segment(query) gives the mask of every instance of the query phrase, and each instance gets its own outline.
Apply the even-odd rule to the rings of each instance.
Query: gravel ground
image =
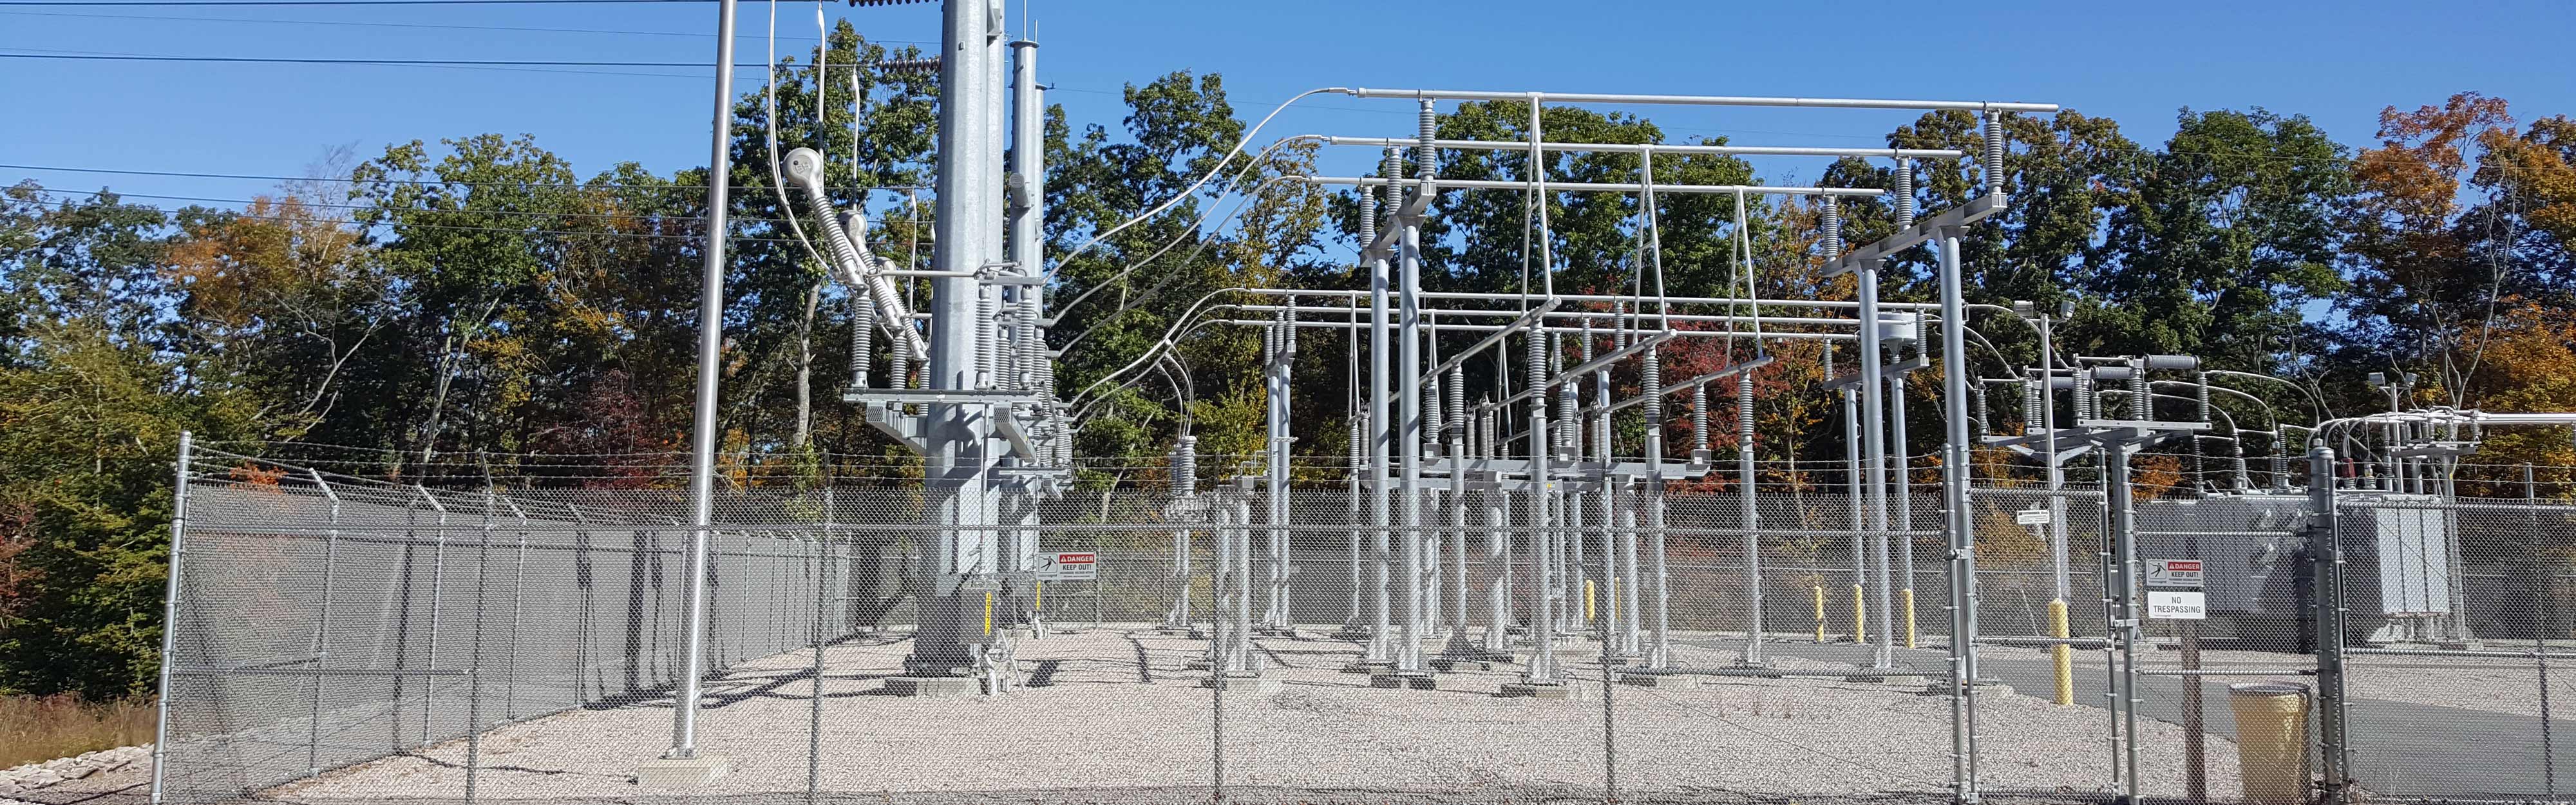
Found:
[[[2509,658],[2388,656],[2355,656],[2348,662],[2347,691],[2360,707],[2373,700],[2482,711],[2535,718],[2540,715],[2540,675],[2532,660]],[[2203,650],[2202,668],[2295,669],[2315,667],[2313,656],[2242,650]],[[2560,661],[2550,669],[2551,716],[2557,720],[2576,717],[2576,662]],[[2283,675],[2212,678],[2211,684],[2278,681],[2315,686],[2313,675],[2291,674]],[[1983,657],[2046,661],[2046,649],[1989,647],[1980,650]],[[2098,650],[2077,650],[2072,657],[2076,673],[2104,674],[2104,654]],[[2181,668],[2181,652],[2169,648],[2141,655],[2141,668]]]
[[[1206,672],[1185,670],[1206,644],[1140,630],[1110,628],[1021,642],[1021,660],[1045,685],[994,698],[920,699],[871,695],[910,647],[904,642],[839,645],[826,651],[819,787],[829,802],[1205,802],[1211,780],[1211,692],[1197,685]],[[1603,796],[1602,702],[1501,699],[1491,695],[1517,671],[1442,673],[1437,691],[1380,690],[1338,669],[1358,656],[1356,645],[1332,640],[1261,639],[1257,644],[1283,686],[1275,694],[1228,693],[1223,704],[1225,774],[1233,800],[1254,802],[1534,802]],[[1797,800],[1944,801],[1950,776],[1950,700],[1912,687],[1806,679],[1705,678],[1695,690],[1619,686],[1613,693],[1619,785],[1625,802]],[[699,723],[701,752],[731,759],[733,772],[704,791],[653,790],[633,782],[632,770],[668,744],[669,700],[559,714],[492,730],[483,737],[477,795],[494,800],[753,801],[804,794],[807,778],[810,651],[742,663],[709,687]],[[2096,709],[2059,707],[2024,696],[1988,696],[1978,710],[1985,771],[1991,789],[2092,791],[2106,780]],[[456,741],[272,789],[269,798],[299,802],[459,800],[466,782],[466,742]],[[2232,744],[2211,739],[2211,788],[2233,792],[2236,770]],[[1720,668],[1735,661],[1734,651],[1675,647],[1677,665]],[[1599,692],[1598,663],[1569,662],[1581,686]],[[2178,759],[2144,778],[2171,782],[2179,794]],[[2178,741],[2179,730],[2159,723],[2151,740]],[[1780,665],[1840,667],[1782,659]]]

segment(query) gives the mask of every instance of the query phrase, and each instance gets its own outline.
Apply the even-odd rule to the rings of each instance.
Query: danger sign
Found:
[[[1049,581],[1083,581],[1097,579],[1097,556],[1095,552],[1058,552],[1041,555],[1034,571],[1037,579]]]
[[[2204,562],[2197,559],[2162,559],[2149,561],[2146,565],[2145,583],[2150,586],[2171,586],[2198,587],[2204,583]]]

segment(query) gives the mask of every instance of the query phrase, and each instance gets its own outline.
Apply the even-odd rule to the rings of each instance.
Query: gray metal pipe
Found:
[[[695,727],[704,663],[707,552],[711,522],[715,455],[718,448],[717,421],[727,249],[733,98],[732,78],[736,0],[720,0],[709,188],[698,319],[699,332],[692,432],[691,509],[692,534],[688,568],[686,643],[682,672],[674,704],[673,740],[665,758],[695,757]]]
[[[1813,108],[2048,112],[2059,111],[2056,104],[2016,102],[1732,96],[1479,91],[1459,90],[1346,88],[1338,90],[1355,98],[1387,98],[1477,101],[1528,101],[1537,103],[1784,107]]]
[[[1703,155],[1855,157],[1860,158],[1962,158],[1967,152],[1954,149],[1924,149],[1665,144],[1574,143],[1547,142],[1538,145],[1546,151]],[[1440,149],[1479,151],[1526,150],[1531,146],[1527,141],[1493,141],[1441,139],[1432,141],[1433,146]],[[1319,137],[1325,145],[1382,147],[1411,144],[1417,141],[1388,138],[1333,136]]]
[[[1684,194],[1748,194],[1794,196],[1849,196],[1872,197],[1885,195],[1887,191],[1869,188],[1849,188],[1747,185],[1644,185],[1636,183],[1554,182],[1493,180],[1445,179],[1434,182],[1437,189],[1535,190],[1549,192],[1645,192]],[[1412,186],[1414,180],[1365,177],[1302,176],[1297,178],[1310,184],[1345,186]]]

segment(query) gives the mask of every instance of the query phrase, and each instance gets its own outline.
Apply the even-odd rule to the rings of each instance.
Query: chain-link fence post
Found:
[[[180,596],[180,579],[185,551],[185,536],[189,491],[190,462],[193,443],[193,432],[183,430],[179,437],[175,467],[169,554],[166,573],[160,672],[155,741],[153,745],[150,800],[153,805],[160,805],[166,800],[164,787],[168,752],[172,669],[177,628],[176,612]]]
[[[2323,775],[2319,805],[2341,805],[2345,800],[2347,788],[2348,740],[2345,705],[2345,629],[2342,582],[2343,553],[2335,506],[2334,452],[2320,443],[2310,449],[2309,496],[2310,513],[2309,548],[2315,567],[2314,594],[2319,710]]]

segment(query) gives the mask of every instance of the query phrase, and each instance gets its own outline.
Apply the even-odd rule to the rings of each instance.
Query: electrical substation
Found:
[[[901,487],[726,488],[713,479],[712,413],[701,411],[689,491],[442,488],[364,479],[199,445],[182,447],[157,802],[1668,802],[1806,800],[2345,803],[2391,796],[2463,802],[2558,800],[2556,742],[2505,751],[2487,736],[2549,732],[2548,700],[2501,687],[2572,649],[2493,629],[2522,569],[2470,546],[2566,527],[2576,510],[2537,499],[2463,499],[2451,472],[2494,430],[2576,424],[2576,416],[2401,407],[2354,417],[2236,422],[2219,404],[2266,383],[2177,355],[2072,356],[2050,340],[2072,310],[1968,302],[1961,240],[2016,203],[2003,184],[2006,115],[2056,113],[2055,103],[1336,87],[1307,93],[1414,114],[1410,131],[1247,132],[1210,178],[1290,145],[1358,150],[1379,164],[1369,175],[1288,175],[1238,188],[1323,187],[1356,202],[1355,289],[1231,288],[1203,299],[1123,369],[1059,385],[1056,255],[1045,253],[1044,101],[1037,42],[1010,41],[1000,0],[944,0],[933,248],[914,265],[825,188],[838,156],[795,148],[780,163],[800,226],[852,303],[852,383],[839,400],[921,460],[921,480]],[[1119,389],[1185,392],[1179,343],[1226,330],[1258,337],[1265,436],[1255,455],[1203,456],[1185,418],[1159,478],[1084,486],[1076,434]],[[1982,149],[1577,142],[1547,131],[1549,107],[1791,108],[1813,129],[1851,131],[1853,110],[1964,113],[1979,121]],[[1799,260],[1857,288],[1852,300],[1768,295],[1748,227],[1736,220],[1722,288],[1667,288],[1659,200],[1699,194],[1803,206],[1819,215],[1820,236]],[[1425,289],[1425,233],[1442,193],[1496,195],[1529,211],[1528,273],[1514,296]],[[1621,288],[1560,289],[1545,198],[1621,197],[1637,239]],[[1769,440],[1754,405],[1790,371],[1819,377],[1845,458],[1785,484],[1755,452]],[[1869,161],[1894,177],[1888,187],[1676,184],[1655,163],[1706,156]],[[1639,168],[1629,177],[1444,177],[1443,158],[1480,152],[1547,166],[1551,154],[1628,154]],[[1468,102],[1526,105],[1525,140],[1440,139],[1439,117]],[[1881,267],[1910,254],[1937,264],[1937,302],[1882,301]],[[1931,162],[1963,166],[1975,189],[1953,207],[1917,209]],[[2419,728],[2417,707],[2492,697],[2490,721]],[[1938,433],[1907,433],[1907,387],[1936,389]],[[1296,433],[1296,411],[1339,403],[1347,434]],[[1845,243],[1845,219],[1862,206],[1893,219],[1891,235]],[[2040,362],[2016,366],[1986,341],[2004,330],[2038,340]],[[2141,455],[2193,470],[2142,499]],[[1349,401],[1299,391],[1313,370],[1349,378]],[[1714,370],[1677,371],[1670,354],[1721,354]],[[722,308],[720,247],[707,256],[710,304]]]

